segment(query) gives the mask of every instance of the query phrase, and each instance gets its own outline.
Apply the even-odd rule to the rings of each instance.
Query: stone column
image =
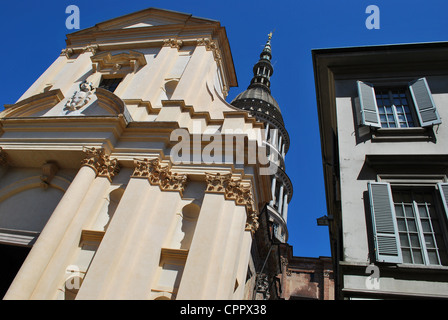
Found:
[[[136,167],[97,252],[77,296],[77,299],[147,299],[159,264],[162,244],[178,209],[187,178],[186,175],[179,175],[172,173],[167,165],[163,165],[156,159],[154,160],[136,160]]]
[[[243,239],[240,245],[241,249],[239,258],[238,263],[237,278],[238,286],[235,291],[232,299],[238,300],[242,300],[244,298],[245,288],[245,284],[249,262],[251,254],[252,237],[252,233],[250,229],[244,232]]]
[[[279,214],[282,215],[283,201],[283,194],[284,190],[284,186],[283,183],[280,187],[280,189],[278,197],[279,200],[277,201],[279,202],[278,211]]]
[[[231,175],[207,175],[207,190],[204,198],[187,260],[180,284],[177,299],[232,299],[239,263],[238,258],[243,254],[242,250],[249,250],[241,245],[244,239],[245,230],[256,230],[257,218],[253,206],[253,202],[250,187],[243,186],[241,181],[231,179]]]
[[[33,292],[32,298],[43,299],[53,299],[59,286],[65,282],[66,272],[66,267],[72,263],[74,255],[78,247],[82,230],[87,226],[91,224],[91,220],[95,218],[96,214],[102,204],[102,200],[107,195],[107,191],[113,178],[119,171],[118,163],[116,159],[112,159],[107,155],[105,155],[103,150],[91,149],[85,149],[91,155],[86,160],[86,165],[91,167],[96,170],[98,176],[92,183],[71,222],[66,230],[65,234],[47,267],[39,282],[39,286]]]
[[[274,206],[275,202],[276,202],[276,198],[277,196],[275,192],[276,190],[276,180],[277,180],[275,176],[274,175],[272,179],[271,190],[272,200],[270,201],[270,205],[273,206]]]
[[[82,202],[89,190],[92,183],[99,172],[104,172],[105,166],[101,159],[104,155],[103,151],[93,148],[84,150],[88,157],[82,161],[82,166],[54,211],[17,275],[4,298],[7,299],[42,299],[41,293],[39,287],[41,279],[45,278],[44,274],[57,249],[61,247],[61,242],[64,238],[70,225],[73,221],[79,209]],[[68,248],[60,248],[63,250]]]
[[[283,211],[282,215],[285,222],[287,222],[288,206],[288,194],[285,194],[284,197]]]
[[[323,300],[330,300],[334,299],[330,291],[334,288],[331,287],[330,274],[330,272],[326,269],[324,269],[323,274],[323,289],[322,287],[323,294],[322,296]]]

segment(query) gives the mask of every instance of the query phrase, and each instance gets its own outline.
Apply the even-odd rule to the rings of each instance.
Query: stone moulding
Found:
[[[97,176],[106,177],[112,182],[113,177],[119,173],[120,167],[117,159],[111,159],[110,156],[105,154],[104,149],[100,148],[96,148],[92,147],[93,148],[84,147],[83,151],[87,156],[82,160],[81,164],[84,166],[88,166],[95,170]]]
[[[129,67],[132,72],[136,73],[139,69],[147,64],[144,54],[137,51],[130,50],[114,54],[110,52],[106,52],[96,53],[91,57],[92,64],[92,68],[93,72],[108,70],[114,70],[116,71],[124,67]]]
[[[30,117],[39,112],[50,109],[56,105],[65,98],[61,90],[59,89],[55,89],[40,93],[39,93],[18,102],[14,104],[5,105],[5,110],[1,112],[1,118],[20,117]]]
[[[251,185],[246,185],[242,183],[241,179],[232,179],[232,174],[222,174],[218,173],[216,174],[206,173],[206,181],[207,185],[206,192],[211,193],[222,193],[226,200],[234,200],[237,205],[245,206],[247,216],[246,225],[246,229],[253,233],[259,228],[258,216],[257,209],[256,211],[251,189]]]
[[[146,159],[140,160],[135,158],[134,163],[135,168],[131,177],[140,177],[147,178],[152,185],[159,185],[160,189],[164,191],[178,191],[182,196],[187,180],[187,175],[183,174],[173,173],[170,169],[169,165],[163,166],[158,158],[150,160]]]

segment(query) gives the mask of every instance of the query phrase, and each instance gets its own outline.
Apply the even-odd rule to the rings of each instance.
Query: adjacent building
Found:
[[[336,299],[448,298],[447,216],[448,212],[448,42],[411,44],[313,50],[313,57],[327,206],[327,216],[319,220],[324,224],[328,223],[335,276]]]
[[[322,256],[316,257],[302,257],[293,255],[293,247],[287,244],[281,245],[281,253],[282,273],[278,275],[281,286],[281,291],[280,298],[286,300],[334,300],[334,280],[333,265],[331,257],[326,257]]]

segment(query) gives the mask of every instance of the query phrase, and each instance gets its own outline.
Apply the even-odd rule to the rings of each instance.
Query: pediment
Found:
[[[218,21],[208,19],[195,17],[190,14],[173,11],[154,8],[149,8],[140,11],[102,22],[92,27],[73,33],[74,34],[82,34],[89,33],[93,31],[107,31],[140,28],[153,27],[169,25],[195,25],[215,23]]]
[[[11,105],[5,105],[5,109],[0,116],[3,118],[18,117],[22,117],[39,116],[43,114],[52,108],[65,98],[60,89],[54,89],[56,90],[51,90],[35,95]]]

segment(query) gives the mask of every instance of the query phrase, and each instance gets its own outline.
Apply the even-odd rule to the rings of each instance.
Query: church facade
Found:
[[[0,251],[12,261],[2,269],[2,293],[6,299],[276,299],[279,286],[275,277],[281,270],[278,244],[287,242],[287,209],[292,196],[292,185],[285,171],[284,159],[289,146],[289,138],[277,103],[270,93],[270,78],[272,74],[270,36],[254,68],[254,77],[249,87],[230,104],[225,100],[230,87],[238,86],[226,32],[219,22],[176,12],[151,8],[97,24],[93,27],[67,35],[67,46],[54,62],[15,104],[7,105],[1,114]]]

